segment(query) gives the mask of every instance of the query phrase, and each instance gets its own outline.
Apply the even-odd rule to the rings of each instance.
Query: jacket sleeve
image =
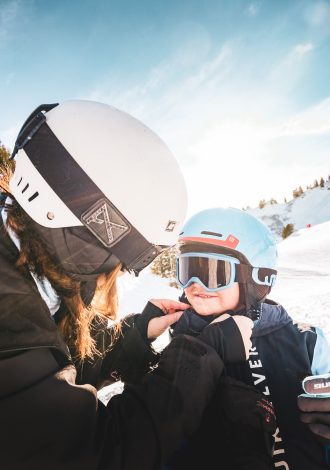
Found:
[[[169,456],[198,428],[204,411],[216,388],[217,383],[223,371],[223,363],[219,356],[212,347],[196,338],[180,335],[173,340],[163,351],[158,366],[145,376],[139,384],[126,386],[122,394],[113,396],[107,405],[110,415],[121,417],[121,425],[125,430],[125,440],[121,441],[122,449],[121,453],[130,465],[125,464],[122,468],[136,468],[136,460],[133,455],[139,454],[141,459],[139,467],[144,469],[157,468],[160,463],[164,463]],[[114,429],[116,422],[112,421],[109,428],[111,434],[116,434],[118,427]],[[144,432],[140,433],[141,423],[144,423]]]
[[[81,384],[86,383],[90,383],[98,389],[120,380],[126,383],[136,383],[156,364],[159,359],[159,354],[155,351],[150,342],[144,339],[139,328],[137,329],[136,320],[141,314],[132,314],[122,319],[121,326],[121,332],[119,337],[114,342],[114,332],[111,326],[109,327],[104,323],[99,323],[94,329],[97,346],[102,355],[91,362],[79,363],[75,364],[78,372],[77,377],[77,383]]]
[[[165,350],[158,366],[137,385],[129,385],[123,393],[112,398],[106,408],[97,398],[96,389],[89,385],[76,385],[75,380],[75,369],[71,366],[61,369],[50,349],[44,348],[29,350],[17,355],[1,359],[0,364],[7,379],[0,388],[0,407],[3,426],[0,430],[1,463],[8,470],[97,470],[130,470],[136,468],[155,469],[183,439],[196,429],[207,403],[215,389],[217,381],[223,370],[223,362],[213,348],[195,338],[177,337]]]
[[[127,384],[139,382],[142,378],[159,360],[159,355],[153,347],[151,342],[144,338],[139,327],[137,326],[137,322],[142,314],[134,314],[124,318],[122,322],[122,328],[121,337],[108,350],[103,360],[102,369],[102,373],[103,377],[111,376],[121,380]]]
[[[98,350],[102,352],[102,356],[90,363],[80,364],[76,364],[78,371],[78,383],[91,383],[99,389],[118,380],[122,381],[126,384],[139,382],[142,378],[159,360],[159,355],[152,346],[152,341],[149,340],[147,334],[149,321],[153,319],[164,315],[162,310],[149,301],[143,310],[140,314],[133,314],[125,316],[121,321],[121,331],[119,337],[114,340],[114,332],[113,328],[107,326],[107,322],[98,322],[94,327],[94,336],[97,344]]]
[[[330,373],[330,346],[328,341],[323,331],[319,328],[315,326],[315,330],[317,337],[315,345],[312,363],[311,370],[312,368],[312,374],[315,375]]]

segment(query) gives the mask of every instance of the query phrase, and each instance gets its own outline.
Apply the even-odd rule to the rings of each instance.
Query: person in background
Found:
[[[304,377],[315,374],[324,374],[330,372],[330,347],[323,333],[319,328],[293,321],[283,306],[268,298],[277,275],[277,249],[275,240],[270,231],[260,220],[244,211],[233,208],[216,207],[203,210],[191,217],[185,224],[179,238],[176,275],[177,281],[185,291],[179,299],[191,305],[171,328],[171,336],[175,338],[184,333],[197,337],[214,318],[229,316],[244,315],[252,319],[254,323],[249,360],[226,364],[224,374],[219,380],[219,385],[205,412],[201,425],[186,444],[175,453],[168,468],[192,469],[197,468],[218,468],[214,462],[228,462],[226,468],[230,470],[269,468],[297,470],[319,470],[329,468],[325,457],[324,438],[329,439],[329,400],[299,397],[299,406],[304,412],[301,417],[296,398],[303,392],[302,383]],[[268,453],[262,439],[270,430],[257,412],[260,393],[274,405],[276,420],[273,452]],[[303,422],[310,423],[308,428]],[[272,457],[267,461],[267,455]]]
[[[157,356],[150,343],[182,314],[187,304],[164,299],[150,301],[142,313],[117,321],[116,279],[123,270],[139,274],[165,247],[174,243],[186,213],[186,191],[183,177],[176,161],[167,147],[153,132],[131,116],[108,105],[91,101],[73,100],[38,107],[25,122],[17,138],[11,161],[0,168],[2,203],[0,226],[0,467],[7,470],[52,470],[155,469],[173,450],[176,444],[193,432],[223,370],[225,360],[237,353],[229,346],[232,340],[240,345],[240,352],[245,358],[249,349],[252,321],[243,317],[237,317],[230,340],[224,336],[222,329],[226,322],[217,322],[198,339],[181,336],[165,350],[157,368],[151,371]],[[97,389],[120,378],[129,384],[121,395],[115,396],[106,406],[97,399]],[[176,189],[168,192],[167,181],[171,181]],[[222,354],[226,344],[228,356]]]

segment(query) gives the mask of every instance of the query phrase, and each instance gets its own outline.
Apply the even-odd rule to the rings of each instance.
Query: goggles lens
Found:
[[[235,282],[236,266],[240,262],[236,259],[225,255],[198,253],[190,253],[186,254],[181,254],[177,259],[177,280],[183,289],[195,282],[202,284],[205,289],[214,291],[223,289],[229,287]]]

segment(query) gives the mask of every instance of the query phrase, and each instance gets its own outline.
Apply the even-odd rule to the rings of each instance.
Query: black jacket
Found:
[[[226,364],[223,375],[219,379],[216,390],[205,410],[199,427],[173,454],[164,466],[163,470],[217,470],[222,467],[228,470],[271,470],[273,466],[272,460],[275,443],[273,435],[276,429],[276,419],[272,403],[250,382],[246,380],[247,362],[241,360]],[[185,311],[178,323],[171,328],[171,336],[175,338],[178,334],[187,333],[197,338],[213,318],[198,315],[194,310],[190,309]],[[236,374],[242,370],[246,374]]]
[[[75,367],[68,350],[46,305],[40,296],[35,283],[29,275],[21,273],[15,266],[18,252],[1,225],[0,228],[0,464],[2,470],[46,470],[155,469],[173,452],[174,448],[196,429],[223,369],[223,363],[219,355],[207,342],[181,334],[165,350],[156,369],[140,378],[148,365],[153,362],[154,354],[134,327],[127,326],[122,339],[115,349],[107,353],[103,358],[82,367]],[[113,397],[106,407],[98,400],[95,386],[100,387],[103,383],[111,381],[114,376],[121,378],[129,383],[122,394]],[[98,343],[107,348],[109,337],[105,328],[100,326],[98,333]],[[222,340],[221,333],[217,341],[218,350]]]
[[[199,428],[172,457],[166,469],[194,470],[202,467],[209,470],[218,469],[220,464],[228,470],[253,470],[265,468],[299,470],[327,470],[329,466],[326,461],[324,443],[300,421],[297,398],[302,392],[302,378],[314,374],[324,374],[330,372],[330,347],[323,333],[319,328],[304,324],[295,323],[282,306],[266,299],[255,311],[259,318],[255,323],[252,332],[252,347],[248,361],[244,363],[227,364],[216,391],[205,411]],[[267,442],[263,445],[263,434],[267,439],[267,427],[263,420],[255,421],[256,416],[262,416],[256,404],[262,395],[272,401],[275,410],[276,420],[274,451],[271,461],[267,463]],[[194,311],[186,311],[175,328],[180,328],[180,332],[197,336],[206,323],[205,316],[200,320]]]

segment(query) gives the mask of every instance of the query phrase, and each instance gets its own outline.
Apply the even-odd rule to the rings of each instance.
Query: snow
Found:
[[[328,180],[323,188],[319,187],[307,190],[299,197],[292,200],[285,204],[273,204],[267,203],[265,207],[261,209],[260,208],[250,209],[247,212],[257,217],[265,223],[279,240],[281,239],[281,233],[282,229],[286,224],[290,223],[294,224],[295,231],[304,228],[309,224],[313,226],[330,220],[330,183]]]
[[[313,324],[322,328],[330,341],[330,221],[300,230],[278,244],[279,256],[279,275],[270,297],[285,306],[291,316],[298,320]]]
[[[314,325],[322,328],[330,342],[330,220],[323,223],[299,230],[286,239],[278,243],[279,260],[277,281],[269,297],[283,305],[294,320]],[[137,277],[125,273],[119,280],[118,284],[119,296],[119,312],[121,317],[130,313],[141,312],[148,300],[154,298],[167,298],[177,300],[182,291],[169,286],[169,280],[158,277],[152,274],[148,267]],[[102,390],[99,394],[100,399],[107,402],[112,394],[120,393],[122,384],[118,383]],[[162,349],[167,343],[168,335],[165,333],[153,343],[157,349]],[[311,221],[314,222],[318,218],[316,213]],[[295,208],[295,214],[299,214],[299,210]],[[296,215],[296,221],[300,220]]]

